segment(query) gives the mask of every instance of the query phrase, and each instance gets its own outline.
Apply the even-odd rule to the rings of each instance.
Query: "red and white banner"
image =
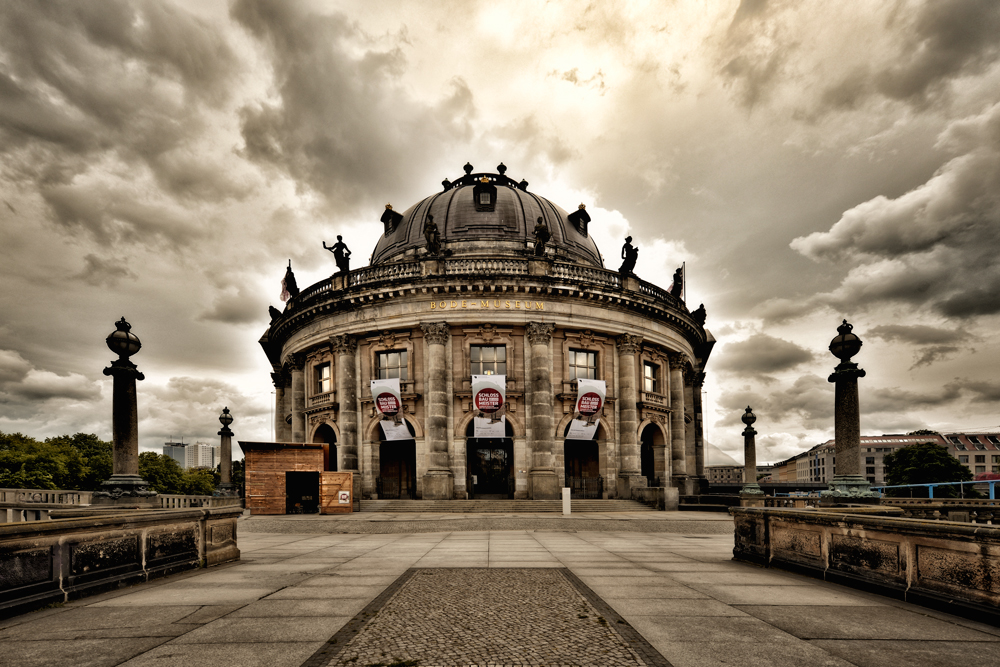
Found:
[[[590,440],[594,438],[597,429],[599,416],[604,406],[606,394],[606,384],[604,380],[584,379],[578,379],[578,395],[575,408],[574,418],[570,423],[569,429],[566,435],[566,439],[585,440]]]
[[[370,380],[371,392],[376,410],[380,417],[382,429],[386,440],[404,440],[412,438],[405,421],[398,417],[402,409],[401,402],[399,378]]]
[[[472,375],[472,401],[475,412],[474,423],[474,437],[481,438],[505,438],[505,414],[506,408],[505,399],[506,375]]]

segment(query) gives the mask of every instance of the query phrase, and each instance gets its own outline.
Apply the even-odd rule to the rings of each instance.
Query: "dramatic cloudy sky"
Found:
[[[866,343],[857,359],[869,375],[861,381],[862,433],[1000,428],[1000,262],[1000,3],[989,0],[927,0],[835,3],[822,0],[690,0],[635,2],[279,2],[9,0],[0,7],[0,429],[42,437],[85,430],[110,439],[111,384],[101,372],[112,357],[103,340],[123,314],[145,345],[134,359],[146,376],[139,395],[141,446],[149,450],[168,439],[215,440],[221,407],[230,406],[238,439],[269,439],[272,397],[267,364],[258,344],[289,258],[302,286],[327,277],[335,267],[321,243],[342,234],[362,266],[381,229],[378,218],[386,201],[403,210],[457,176],[466,160],[485,171],[504,161],[512,175],[569,210],[586,202],[596,237],[610,259],[628,232],[640,248],[639,277],[667,286],[675,266],[687,261],[689,304],[706,304],[709,328],[719,340],[708,368],[706,436],[741,459],[740,414],[749,402],[758,414],[759,460],[777,461],[832,436],[833,389],[826,378],[836,361],[825,349],[845,316]]]

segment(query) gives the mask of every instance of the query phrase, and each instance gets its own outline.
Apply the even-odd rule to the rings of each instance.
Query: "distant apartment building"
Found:
[[[213,469],[221,462],[221,446],[198,442],[192,444],[184,443],[172,443],[168,442],[163,445],[163,455],[174,459],[183,468],[204,468]]]
[[[859,454],[862,473],[873,485],[885,485],[884,455],[906,446],[929,442],[943,446],[975,475],[989,472],[1000,473],[1000,433],[933,433],[920,435],[912,434],[888,434],[876,436],[862,436]],[[777,477],[780,481],[802,481],[827,482],[835,475],[835,440],[830,440],[775,465],[778,472]]]
[[[714,466],[705,466],[706,475],[710,484],[724,484],[743,483],[744,477],[744,466],[740,465],[718,465]]]

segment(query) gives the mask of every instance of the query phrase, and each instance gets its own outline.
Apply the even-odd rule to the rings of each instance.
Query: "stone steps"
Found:
[[[360,500],[361,512],[403,512],[426,513],[562,513],[562,500],[487,500]],[[571,500],[571,512],[619,512],[656,511],[655,508],[634,500]]]

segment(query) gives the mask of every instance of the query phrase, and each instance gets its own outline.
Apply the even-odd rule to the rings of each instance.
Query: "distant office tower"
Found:
[[[186,451],[187,445],[184,443],[168,442],[164,444],[162,454],[175,460],[182,468],[187,467],[186,460]]]

